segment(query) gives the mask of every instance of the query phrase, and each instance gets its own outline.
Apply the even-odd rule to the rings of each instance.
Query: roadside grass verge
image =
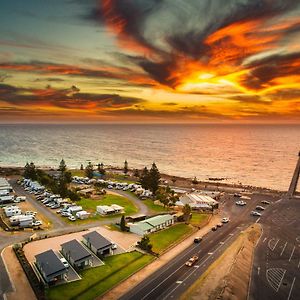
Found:
[[[159,254],[170,247],[174,244],[177,244],[187,236],[191,234],[194,230],[192,229],[194,229],[191,225],[181,224],[177,224],[158,232],[149,235],[150,241],[153,246],[152,251]]]
[[[147,255],[134,251],[135,252],[126,253],[108,257],[104,259],[105,265],[98,267],[85,270],[80,273],[82,280],[65,284],[50,288],[47,292],[48,299],[53,300],[83,299],[85,300],[94,299],[134,273],[149,263],[154,259],[153,256]]]
[[[208,214],[198,213],[192,213],[192,218],[190,220],[190,224],[195,226],[199,226],[206,222],[208,220],[209,216]]]

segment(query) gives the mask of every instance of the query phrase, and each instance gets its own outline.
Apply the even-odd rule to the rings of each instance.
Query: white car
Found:
[[[112,244],[112,245],[111,249],[114,250],[118,249],[117,248],[117,245],[116,244]]]
[[[68,219],[71,221],[76,221],[76,217],[72,215],[73,216],[69,216]]]
[[[260,213],[256,211],[251,211],[251,215],[254,216],[261,216],[261,213]]]
[[[30,211],[26,211],[25,214],[27,216],[35,216],[37,213],[38,212]]]
[[[63,264],[65,268],[69,268],[69,265],[68,261],[64,258],[60,258],[60,259]]]
[[[244,206],[247,204],[245,201],[236,201],[235,203],[237,204],[235,205]]]
[[[42,225],[42,221],[38,220],[34,222],[31,224],[34,226],[41,226]]]
[[[224,217],[221,221],[223,223],[228,223],[229,222],[229,218]]]

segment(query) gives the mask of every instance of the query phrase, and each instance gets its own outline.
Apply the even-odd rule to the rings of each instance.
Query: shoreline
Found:
[[[264,187],[254,186],[240,183],[227,183],[223,182],[226,178],[220,178],[223,180],[216,180],[214,179],[209,181],[198,180],[197,183],[192,183],[193,178],[185,177],[161,173],[161,179],[163,184],[167,181],[169,186],[174,188],[191,189],[199,190],[200,189],[207,190],[211,190],[224,191],[228,190],[240,192],[252,192],[280,194],[286,193],[286,191]],[[4,176],[20,175],[24,168],[25,167],[13,166],[0,166],[0,176]],[[118,174],[124,169],[110,165],[106,166],[106,171]],[[38,168],[48,171],[54,170],[57,171],[57,167],[45,166],[35,166]],[[74,171],[79,170],[78,168],[69,168],[69,170]],[[129,173],[133,173],[134,169],[129,169]],[[175,179],[175,182],[171,181]]]

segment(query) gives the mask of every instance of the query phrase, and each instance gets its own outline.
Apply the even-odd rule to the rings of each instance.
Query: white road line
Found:
[[[179,285],[178,285],[170,291],[167,295],[163,297],[163,299],[167,299],[169,296],[171,294],[177,289]],[[196,271],[197,271],[197,268],[195,268],[184,280],[183,278],[183,282],[187,279]],[[204,263],[212,256],[208,256],[199,266],[200,268],[202,265],[206,265]],[[141,299],[141,300],[145,299],[152,291],[150,291],[150,293],[149,293]],[[222,246],[221,244],[220,246],[218,246],[215,250],[215,252]],[[229,236],[229,238],[227,238],[224,242],[224,243],[232,237],[233,236]],[[156,286],[158,287],[160,285]],[[153,290],[157,289],[156,288],[154,289]]]
[[[289,260],[290,262],[293,255],[295,248],[295,247],[294,245],[292,252],[290,256]]]
[[[289,300],[292,292],[292,288],[293,289],[296,277],[294,277],[291,287],[287,300]]]
[[[283,253],[286,247],[287,243],[288,242],[286,242],[281,252],[280,256],[282,256]]]
[[[260,271],[260,267],[257,267],[257,270],[259,276]]]
[[[258,223],[260,219],[260,216],[256,221],[255,223]]]
[[[164,280],[158,285],[153,289],[146,295],[140,300],[142,300],[148,296],[148,295],[165,281],[169,278],[181,268],[185,265],[184,264],[182,265],[181,265]],[[176,260],[174,263],[169,266],[169,267],[164,270],[165,271],[166,271],[170,268],[175,264],[178,262]],[[194,247],[187,252],[188,253],[192,252],[197,246],[195,245]],[[148,284],[153,281],[157,279],[156,277],[154,278],[150,281],[149,280]],[[144,287],[140,288],[143,289],[144,289]]]
[[[280,240],[281,239],[278,239],[274,246],[272,251],[274,251],[277,245]]]
[[[263,241],[263,244],[267,239],[267,237],[265,237]]]
[[[298,269],[300,266],[300,260],[299,258]]]

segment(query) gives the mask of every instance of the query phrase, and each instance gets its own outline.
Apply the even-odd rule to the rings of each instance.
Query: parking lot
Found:
[[[299,200],[282,200],[274,204],[271,210],[263,215],[260,221],[263,226],[263,234],[255,252],[255,256],[252,275],[253,276],[250,299],[300,299],[300,222],[299,218],[300,212],[300,204]]]

